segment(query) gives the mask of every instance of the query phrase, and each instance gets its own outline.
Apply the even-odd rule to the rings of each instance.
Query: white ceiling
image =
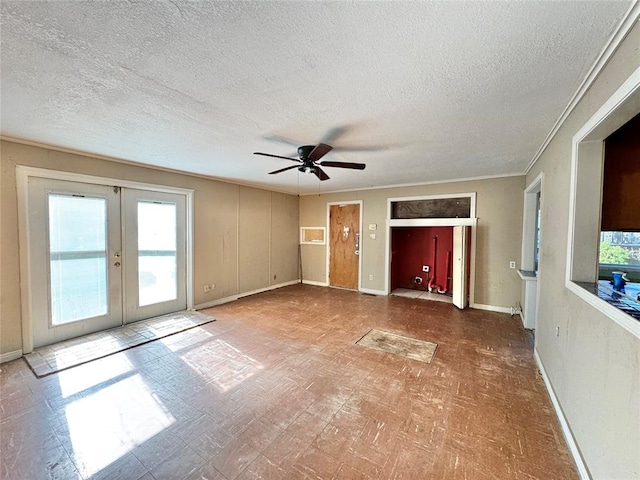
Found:
[[[195,173],[292,193],[307,193],[523,173],[632,2],[628,1],[580,2],[525,1],[485,2],[186,2],[1,1],[1,129],[4,136]],[[367,163],[366,171],[325,168],[331,179],[320,184],[316,177],[291,170],[276,176],[267,172],[292,165],[282,160],[251,155],[254,151],[293,156],[296,145],[322,142],[347,149],[330,153],[323,159]],[[279,141],[275,137],[289,139],[292,145]]]

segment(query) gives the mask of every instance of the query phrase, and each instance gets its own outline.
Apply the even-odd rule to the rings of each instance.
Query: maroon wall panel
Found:
[[[426,289],[429,278],[434,275],[433,255],[434,239],[437,235],[437,241],[435,273],[435,284],[445,289],[447,275],[446,268],[447,253],[453,251],[453,227],[394,227],[392,229],[391,289],[400,288],[414,288],[416,284],[412,284],[412,279],[417,276],[422,277],[423,283],[418,288]],[[422,272],[422,265],[427,265],[431,268],[429,273]],[[452,269],[450,265],[448,274],[450,277]],[[451,286],[451,281],[449,281],[449,289]]]

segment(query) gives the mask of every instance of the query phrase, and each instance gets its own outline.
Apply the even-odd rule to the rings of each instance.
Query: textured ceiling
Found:
[[[630,1],[580,2],[523,1],[509,2],[184,2],[1,1],[1,135],[295,193],[306,193],[522,173],[551,129],[629,7]],[[285,160],[254,156],[254,150],[292,156],[297,144],[314,144],[323,140],[338,148],[324,159],[367,163],[366,171],[325,168],[331,179],[320,184],[316,177],[291,170],[276,176],[267,172],[292,165]]]

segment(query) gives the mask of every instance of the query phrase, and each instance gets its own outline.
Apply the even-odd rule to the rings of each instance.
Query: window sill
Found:
[[[601,288],[596,283],[568,281],[566,285],[568,289],[574,293],[604,315],[610,318],[637,338],[640,339],[640,304],[630,299],[614,298],[614,291],[608,292]],[[623,303],[626,309],[630,314],[614,305]]]

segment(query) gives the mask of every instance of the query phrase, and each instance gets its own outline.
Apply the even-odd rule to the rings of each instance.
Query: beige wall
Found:
[[[327,226],[327,202],[363,200],[362,265],[362,289],[384,291],[385,271],[387,199],[401,197],[477,192],[477,211],[478,223],[476,245],[475,303],[488,306],[508,308],[517,304],[521,298],[521,285],[515,270],[509,268],[509,260],[520,261],[522,226],[524,177],[519,176],[454,183],[446,183],[412,187],[376,189],[344,193],[305,196],[300,198],[300,227],[311,227]],[[326,247],[319,245],[302,245],[302,280],[322,283],[326,282]],[[377,224],[376,240],[369,239],[368,226],[371,222]],[[375,279],[369,280],[370,274]]]
[[[194,189],[194,301],[196,305],[264,288],[298,279],[298,201],[297,197],[191,176],[124,164],[3,141],[0,145],[1,176],[0,181],[0,227],[0,354],[22,349],[17,198],[15,177],[16,165],[22,165],[155,184]],[[215,283],[217,289],[208,293],[203,293],[203,285]]]
[[[545,175],[542,196],[541,247],[539,271],[540,298],[536,338],[536,348],[590,473],[593,478],[622,479],[640,478],[640,340],[579,298],[564,287],[567,256],[571,151],[572,137],[621,85],[640,64],[640,27],[637,23],[630,34],[565,123],[549,146],[527,175],[527,183],[532,182],[542,171]],[[559,327],[560,335],[556,337],[556,327]]]

